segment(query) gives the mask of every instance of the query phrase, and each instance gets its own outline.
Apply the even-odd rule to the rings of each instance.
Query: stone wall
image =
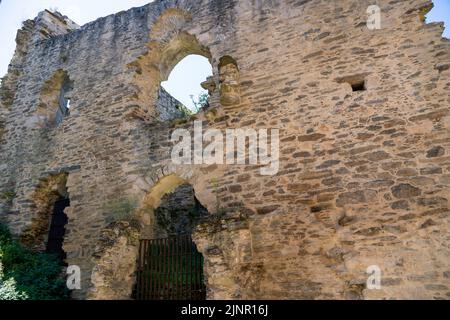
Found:
[[[159,114],[159,120],[164,121],[169,121],[186,117],[189,115],[188,109],[180,102],[172,96],[161,86],[158,93],[158,98],[156,106],[156,109]]]
[[[368,1],[334,1],[308,0],[258,1],[162,0],[97,20],[79,28],[59,28],[65,18],[45,12],[21,31],[30,34],[18,43],[20,72],[11,69],[2,87],[2,108],[8,108],[0,155],[0,193],[15,196],[0,198],[0,215],[18,236],[29,230],[40,211],[33,197],[45,179],[60,174],[66,175],[71,207],[65,210],[69,219],[64,246],[68,264],[82,267],[82,290],[72,292],[74,299],[130,299],[138,238],[151,232],[155,222],[154,212],[164,195],[186,182],[192,185],[199,200],[212,215],[193,234],[199,249],[204,255],[209,299],[243,299],[448,299],[450,292],[448,244],[450,184],[450,42],[442,37],[443,24],[424,24],[423,15],[429,8],[430,0],[378,1],[382,14],[382,29],[371,31],[366,26]],[[280,130],[280,170],[276,176],[261,176],[260,166],[240,165],[181,166],[172,164],[170,134],[177,128],[192,128],[192,122],[161,120],[156,106],[161,81],[166,80],[173,67],[188,54],[200,54],[211,60],[217,89],[211,94],[209,110],[196,116],[205,129],[247,128]],[[63,70],[74,83],[70,114],[59,127],[42,127],[36,119],[45,83]],[[111,221],[110,203],[120,198],[136,199],[138,206],[130,221]],[[382,271],[382,290],[366,290],[367,266],[378,265]],[[54,20],[54,30],[36,23],[42,18]],[[365,91],[352,91],[355,79],[364,82]],[[39,39],[35,35],[49,35]]]
[[[192,186],[188,184],[184,184],[175,189],[174,191],[163,196],[160,204],[155,211],[155,230],[156,238],[161,238],[177,236],[181,235],[192,234],[196,227],[203,218],[207,217],[209,213],[196,201],[195,192]]]

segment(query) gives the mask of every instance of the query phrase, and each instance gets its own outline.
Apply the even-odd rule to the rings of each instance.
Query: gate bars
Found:
[[[190,235],[184,235],[164,239],[144,240],[140,241],[139,255],[137,273],[137,282],[135,296],[136,300],[206,300],[206,288],[204,283],[203,268],[204,263],[202,254],[198,252],[197,248]]]

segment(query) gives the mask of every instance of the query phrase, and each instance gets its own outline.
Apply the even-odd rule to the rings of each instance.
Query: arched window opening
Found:
[[[200,55],[193,54],[187,56],[183,59],[174,67],[167,80],[161,83],[157,107],[162,120],[170,120],[185,117],[199,112],[209,107],[209,97],[214,89],[211,84],[212,74],[212,67],[208,59]]]
[[[68,218],[64,212],[70,205],[69,195],[67,185],[68,173],[61,173],[59,174],[50,176],[41,182],[33,195],[33,213],[32,224],[28,229],[24,231],[21,237],[21,242],[33,250],[50,253],[56,255],[63,266],[66,256],[63,249],[63,245],[65,234],[65,228],[68,222]]]
[[[61,87],[59,102],[58,106],[59,106],[56,116],[56,125],[57,125],[61,124],[65,117],[69,116],[70,114],[70,107],[72,95],[73,86],[73,82],[67,77],[68,78],[65,78],[63,83]]]
[[[206,300],[206,289],[203,271],[204,267],[204,260],[202,254],[198,252],[196,245],[192,240],[192,233],[195,227],[208,213],[207,209],[202,206],[195,196],[194,188],[188,184],[182,184],[172,192],[163,196],[159,205],[155,212],[154,239],[142,239],[140,243],[136,286],[134,292],[134,298],[140,300]]]
[[[40,98],[40,102],[37,109],[37,115],[43,127],[51,128],[59,126],[68,115],[69,117],[71,105],[73,101],[72,96],[74,85],[67,72],[59,69],[48,81],[46,81],[42,88]]]

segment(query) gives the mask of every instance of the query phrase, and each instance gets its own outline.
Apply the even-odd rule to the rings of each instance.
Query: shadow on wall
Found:
[[[65,117],[69,116],[73,89],[75,84],[71,80],[67,72],[63,70],[58,70],[43,86],[41,90],[40,101],[36,113],[36,120],[41,127],[52,128],[57,127],[61,124]]]
[[[63,226],[67,223],[66,217],[62,216],[64,210],[67,206],[69,197],[68,191],[66,186],[68,175],[67,173],[63,173],[51,176],[41,182],[41,183],[32,196],[35,208],[32,212],[33,216],[31,224],[29,228],[22,233],[21,238],[21,242],[29,248],[39,251],[46,251],[49,238],[49,234],[52,223],[58,228],[57,234],[54,234],[52,240],[60,239],[61,241],[64,237],[64,233],[61,234],[64,230]],[[59,203],[57,208],[60,215],[56,216],[57,221],[52,221],[52,219],[56,203],[61,201],[66,205],[61,208]],[[62,245],[51,243],[54,245],[58,246]]]

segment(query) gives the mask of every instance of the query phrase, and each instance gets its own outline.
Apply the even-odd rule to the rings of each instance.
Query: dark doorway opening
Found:
[[[137,300],[206,300],[206,288],[204,274],[204,259],[192,239],[192,235],[195,228],[202,220],[209,215],[207,210],[196,197],[194,189],[190,184],[185,183],[180,185],[176,188],[162,197],[158,208],[154,210],[155,222],[151,238],[141,239],[137,264],[136,281],[134,288],[133,298]]]
[[[50,227],[48,236],[48,240],[46,246],[46,253],[53,254],[57,257],[62,265],[64,265],[66,257],[66,254],[63,249],[63,245],[65,233],[65,227],[68,222],[68,217],[64,212],[65,208],[70,206],[70,199],[60,199],[54,203],[53,213],[51,217]]]

